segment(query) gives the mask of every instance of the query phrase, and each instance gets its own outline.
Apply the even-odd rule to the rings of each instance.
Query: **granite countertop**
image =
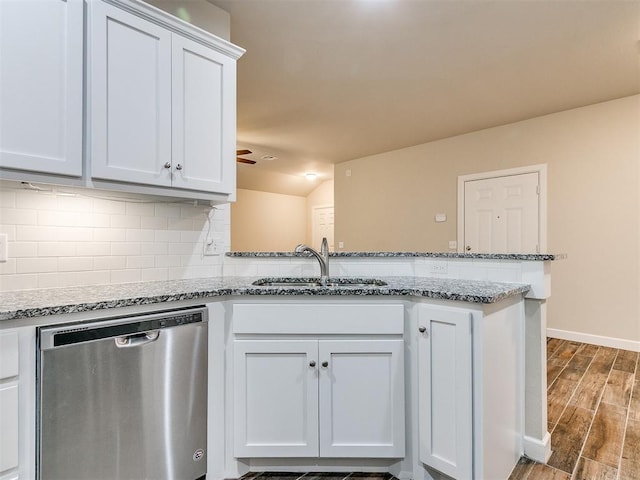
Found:
[[[186,280],[146,282],[111,285],[43,289],[0,293],[0,321],[98,310],[139,305],[148,305],[166,302],[225,296],[260,296],[267,295],[290,296],[410,296],[488,304],[495,303],[512,296],[526,293],[530,287],[526,284],[423,277],[377,277],[386,282],[387,286],[352,286],[344,285],[325,287],[258,287],[251,284],[257,277],[218,277]]]
[[[566,259],[566,254],[531,253],[513,254],[466,253],[448,252],[330,252],[328,256],[338,258],[407,257],[446,258],[475,259],[525,260],[526,261],[550,261]],[[225,256],[234,257],[269,258],[288,257],[308,257],[312,255],[306,252],[302,253],[290,252],[227,252]]]

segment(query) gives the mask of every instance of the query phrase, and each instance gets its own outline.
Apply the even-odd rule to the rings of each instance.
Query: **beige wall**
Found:
[[[548,164],[548,251],[568,254],[568,259],[552,263],[553,295],[549,302],[549,328],[638,341],[640,337],[640,231],[640,95],[621,99],[558,113],[343,163],[335,167],[336,242],[344,241],[346,250],[398,250],[447,251],[447,241],[456,239],[456,192],[458,175],[544,163]],[[435,224],[434,213],[447,213],[447,222]]]
[[[334,205],[334,184],[333,180],[328,180],[323,182],[307,196],[306,200],[307,204],[307,211],[306,242],[308,245],[312,245],[312,233],[313,211],[313,207]]]
[[[304,197],[238,189],[236,203],[231,203],[231,251],[292,251],[296,245],[305,241],[306,227],[306,198]]]

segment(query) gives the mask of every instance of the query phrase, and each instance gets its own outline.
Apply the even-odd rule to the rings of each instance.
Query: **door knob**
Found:
[[[322,367],[327,368],[329,364],[328,361],[324,361],[323,363],[322,361]]]
[[[313,368],[314,367],[316,366],[316,362],[313,360],[309,362],[309,366]]]
[[[466,246],[466,251],[470,251],[471,249],[471,247],[470,246]]]
[[[419,332],[421,333],[425,333],[426,331],[426,327],[422,326],[420,327],[419,328]]]
[[[169,169],[171,167],[171,163],[170,162],[166,162],[164,165],[164,168]]]
[[[176,166],[176,170],[182,170],[182,168],[183,168],[181,164],[177,164]]]

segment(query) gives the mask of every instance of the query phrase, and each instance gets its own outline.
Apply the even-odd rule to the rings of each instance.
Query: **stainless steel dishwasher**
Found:
[[[204,306],[86,323],[65,324],[38,328],[38,479],[45,480],[188,480],[204,479],[206,474],[207,372],[207,311]]]

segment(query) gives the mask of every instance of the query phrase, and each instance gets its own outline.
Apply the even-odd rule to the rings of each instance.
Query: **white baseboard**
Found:
[[[531,459],[541,463],[546,463],[551,455],[551,435],[547,432],[542,440],[524,435],[523,439],[524,455]]]
[[[640,352],[640,341],[636,341],[612,337],[608,337],[570,331],[547,328],[547,336],[549,337],[579,342],[608,347],[633,351],[636,352]]]

